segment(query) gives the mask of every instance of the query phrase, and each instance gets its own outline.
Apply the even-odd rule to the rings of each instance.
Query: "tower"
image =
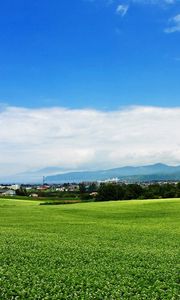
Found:
[[[47,177],[43,176],[43,185],[45,185],[45,182],[46,178]]]

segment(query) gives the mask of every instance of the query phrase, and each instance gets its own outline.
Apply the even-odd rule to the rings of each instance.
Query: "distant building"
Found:
[[[55,188],[55,191],[63,192],[68,191],[68,189],[64,187],[57,187],[59,188]]]
[[[15,191],[19,189],[20,189],[20,185],[16,184],[12,185],[8,187],[12,190],[16,190]]]
[[[115,177],[117,178],[110,178],[105,180],[99,181],[97,182],[102,183],[120,183],[121,182],[119,178]]]
[[[98,192],[94,192],[90,193],[90,196],[95,197],[98,195]]]
[[[29,186],[27,187],[25,187],[26,192],[27,191],[32,189],[34,187]]]
[[[71,184],[68,188],[69,193],[70,192],[74,192],[79,191],[79,185],[73,184]]]
[[[30,196],[29,194],[29,197],[36,198],[38,198],[38,194],[34,193],[33,192]]]
[[[17,193],[13,190],[0,190],[0,195],[5,196],[15,196],[16,194]]]
[[[49,189],[51,187],[48,185],[41,185],[43,186],[38,186],[37,189],[38,190],[44,191]]]

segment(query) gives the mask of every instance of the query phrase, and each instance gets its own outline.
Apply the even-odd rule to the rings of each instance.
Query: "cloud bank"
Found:
[[[0,112],[0,175],[2,176],[29,170],[37,169],[47,166],[58,166],[69,169],[94,169],[114,167],[128,165],[139,165],[160,162],[172,164],[176,164],[180,163],[180,137],[179,133],[180,123],[180,108],[133,107],[126,108],[116,111],[108,112],[86,109],[73,110],[59,107],[55,108],[32,109],[12,107],[5,107]]]

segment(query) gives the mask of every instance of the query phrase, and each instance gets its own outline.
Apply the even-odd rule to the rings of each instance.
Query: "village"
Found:
[[[153,181],[135,182],[131,182],[123,180],[123,181],[116,178],[112,178],[106,180],[90,182],[71,183],[51,184],[46,184],[43,180],[42,184],[0,184],[0,197],[13,197],[24,196],[33,198],[46,197],[46,198],[50,197],[76,198],[80,194],[85,194],[91,197],[96,197],[98,190],[101,185],[115,185],[120,186],[137,185],[144,188],[156,185],[161,186],[168,185],[177,186],[179,183],[179,181]]]

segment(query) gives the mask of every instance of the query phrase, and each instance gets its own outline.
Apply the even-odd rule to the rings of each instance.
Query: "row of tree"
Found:
[[[145,186],[138,184],[101,184],[99,188],[98,189],[98,193],[96,199],[98,201],[120,200],[142,199],[146,199],[167,198],[179,198],[180,196],[180,183],[176,184],[172,184],[168,183],[166,184],[153,184]]]

